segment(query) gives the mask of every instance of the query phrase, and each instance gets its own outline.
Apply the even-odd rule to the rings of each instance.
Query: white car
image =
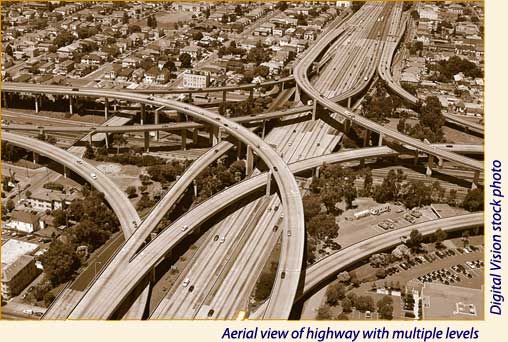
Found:
[[[184,225],[181,229],[182,232],[186,231],[188,229],[188,225]]]
[[[97,175],[95,173],[91,173],[90,175],[92,179],[97,180]]]
[[[187,278],[183,281],[182,286],[183,288],[184,286],[184,288],[188,286],[190,282],[190,280],[191,279]]]
[[[219,241],[220,245],[221,244],[225,242],[225,236],[222,236]]]

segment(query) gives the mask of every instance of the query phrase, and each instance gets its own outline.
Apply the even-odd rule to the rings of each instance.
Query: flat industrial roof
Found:
[[[484,318],[483,289],[475,289],[448,285],[435,283],[424,283],[422,290],[423,320],[441,319],[480,320]]]
[[[11,239],[3,244],[1,248],[1,258],[2,268],[5,268],[13,263],[20,257],[23,255],[31,253],[39,248],[38,244],[30,243],[26,242],[15,239]]]

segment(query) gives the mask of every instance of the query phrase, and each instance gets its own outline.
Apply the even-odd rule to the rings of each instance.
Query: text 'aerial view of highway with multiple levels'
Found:
[[[113,320],[203,319],[380,320],[481,320],[484,316],[484,104],[484,8],[482,2],[344,1],[302,2],[36,2],[2,1],[1,128],[2,183],[1,318],[8,320],[55,320],[78,319]]]

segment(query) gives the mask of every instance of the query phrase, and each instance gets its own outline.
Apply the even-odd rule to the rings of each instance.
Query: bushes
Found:
[[[48,182],[43,185],[44,188],[52,190],[62,191],[64,190],[64,186],[61,184],[53,182]]]

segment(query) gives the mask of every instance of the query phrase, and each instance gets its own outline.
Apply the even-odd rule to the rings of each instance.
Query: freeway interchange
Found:
[[[3,83],[2,92],[113,99],[137,103],[143,106],[172,109],[193,118],[197,122],[127,126],[65,127],[53,126],[3,125],[2,140],[52,159],[76,173],[105,195],[105,199],[118,217],[126,240],[86,290],[69,299],[57,298],[43,318],[76,319],[83,318],[112,319],[137,287],[145,288],[144,281],[180,241],[199,230],[200,226],[232,205],[247,199],[249,203],[235,215],[236,225],[229,232],[243,241],[243,245],[230,245],[230,250],[244,257],[230,261],[225,252],[209,253],[217,265],[204,258],[193,266],[201,273],[201,295],[217,309],[212,318],[233,318],[253,287],[261,267],[276,243],[280,240],[280,252],[275,279],[270,296],[257,313],[258,317],[269,319],[286,319],[290,317],[294,303],[335,274],[357,261],[377,252],[398,245],[401,237],[418,228],[425,236],[439,228],[452,231],[482,225],[482,212],[417,225],[378,235],[338,252],[305,269],[305,228],[301,189],[294,175],[307,170],[314,170],[323,164],[398,156],[401,152],[399,147],[456,164],[479,173],[484,163],[457,153],[471,154],[484,152],[480,146],[440,145],[427,144],[362,117],[339,104],[360,94],[369,86],[376,73],[400,96],[412,103],[416,103],[416,99],[393,80],[389,67],[405,25],[401,3],[388,5],[368,4],[346,21],[329,30],[296,64],[293,76],[265,84],[271,86],[295,80],[297,99],[307,97],[313,105],[301,105],[286,110],[230,119],[196,106],[167,99],[155,95],[174,91],[145,90],[136,92],[89,88],[75,88],[14,83]],[[225,140],[219,142],[194,162],[142,221],[124,194],[110,180],[87,162],[49,144],[12,133],[18,131],[101,133],[167,131],[177,131],[211,126],[226,133],[229,137],[247,146],[248,153],[257,155],[267,166],[266,170],[253,170],[250,177],[194,207],[164,229],[151,241],[146,243],[147,238],[169,210],[176,205],[181,195],[205,168],[230,150],[235,145]],[[352,125],[357,125],[386,139],[391,145],[331,153],[343,135],[318,118],[324,116]],[[200,307],[209,307],[189,295],[185,288],[172,298],[165,298],[150,318],[184,317],[200,318]],[[302,116],[310,113],[313,120],[292,124],[287,129],[276,128],[263,139],[241,124],[259,122],[286,117]],[[227,262],[231,271],[223,269],[225,279],[206,289],[204,283]],[[447,120],[477,132],[484,132],[482,127],[447,116]],[[232,91],[227,87],[182,91],[189,92]],[[324,54],[328,62],[318,65],[325,71],[312,70]],[[136,304],[143,308],[147,299],[141,295]],[[250,217],[258,217],[260,227],[253,227]],[[314,83],[309,77],[312,71],[319,78]],[[256,85],[247,85],[235,89],[253,89]],[[224,228],[219,224],[213,228],[220,232]],[[273,226],[283,227],[274,233]],[[257,241],[247,239],[250,233]],[[334,65],[342,66],[338,71]]]

